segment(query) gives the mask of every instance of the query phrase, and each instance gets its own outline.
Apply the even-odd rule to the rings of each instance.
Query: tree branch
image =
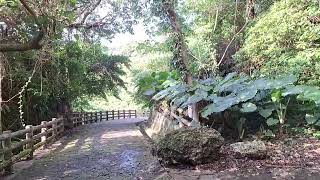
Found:
[[[43,46],[39,43],[44,36],[44,33],[41,29],[28,43],[21,44],[15,43],[17,44],[0,44],[0,52],[21,51],[26,51],[34,49],[41,49],[42,47]]]
[[[83,19],[81,20],[80,24],[84,24],[87,18],[91,13],[92,15],[92,13],[100,4],[102,0],[98,0],[93,6],[93,7],[88,10],[84,15]]]
[[[34,49],[40,49],[42,48],[42,44],[41,46],[40,42],[43,38],[45,33],[44,32],[44,28],[43,30],[42,24],[39,23],[38,18],[36,14],[28,5],[25,0],[20,0],[20,1],[23,6],[31,16],[32,16],[36,23],[39,27],[39,32],[37,32],[29,42],[25,43],[14,43],[4,44],[0,44],[0,52],[20,51],[26,51]]]
[[[310,22],[314,24],[320,24],[320,16],[311,16],[313,17],[309,17]]]
[[[217,65],[219,67],[222,63],[228,50],[230,46],[238,35],[243,31],[248,23],[248,21],[246,21],[246,22],[240,30],[235,34],[234,35],[228,44],[224,52]]]
[[[110,24],[110,22],[94,22],[96,23],[88,24],[83,24],[79,23],[71,24],[67,27],[69,28],[73,28],[77,29],[79,28],[90,29],[99,27],[104,26],[108,24]]]

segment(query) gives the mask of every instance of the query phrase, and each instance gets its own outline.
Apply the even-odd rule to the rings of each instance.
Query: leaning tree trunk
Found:
[[[170,22],[170,24],[174,33],[176,37],[176,41],[178,53],[178,57],[183,67],[182,68],[185,72],[185,76],[184,78],[186,83],[190,86],[193,84],[192,75],[188,67],[188,50],[184,37],[181,27],[178,21],[177,15],[174,8],[174,2],[170,1],[163,3],[163,7],[166,14]],[[197,106],[197,104],[195,103],[188,107],[189,110],[190,108],[192,112],[191,117],[196,123],[199,123],[199,114]]]
[[[247,0],[247,16],[248,20],[250,20],[254,19],[256,15],[255,12],[255,6],[254,8],[255,4],[255,1],[253,0]]]
[[[1,135],[3,131],[2,116],[2,87],[3,71],[4,66],[3,63],[3,55],[4,54],[0,53],[0,133]]]
[[[4,54],[0,53],[0,133],[1,135],[3,131],[2,120],[2,81],[3,75],[2,77],[3,71],[3,55]],[[3,155],[4,155],[3,153],[0,157],[0,161],[2,161],[4,159]],[[0,150],[3,150],[3,146],[1,141],[0,146]]]

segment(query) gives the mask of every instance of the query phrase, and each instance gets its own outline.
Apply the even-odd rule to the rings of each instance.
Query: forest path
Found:
[[[64,137],[46,149],[36,152],[35,158],[28,165],[21,163],[18,171],[7,179],[25,180],[26,179],[31,180],[42,179],[54,180],[63,179],[105,179],[120,180],[131,179],[153,179],[160,174],[162,169],[155,157],[150,154],[150,148],[135,124],[143,119],[135,118],[137,119],[121,119],[82,126],[75,128]],[[25,166],[24,169],[20,166]]]

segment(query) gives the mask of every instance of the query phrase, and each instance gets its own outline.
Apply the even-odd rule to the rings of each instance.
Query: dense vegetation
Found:
[[[133,16],[138,3],[130,2],[122,3],[108,2],[104,5],[109,7],[109,11],[102,15],[95,14],[95,9],[100,5],[101,1],[77,1],[73,0],[63,1],[21,1],[1,0],[0,5],[1,14],[0,19],[0,35],[1,94],[1,106],[0,131],[9,129],[14,130],[22,128],[26,124],[38,124],[43,120],[68,112],[72,109],[81,110],[88,104],[88,100],[92,97],[100,97],[106,99],[108,95],[119,96],[119,88],[125,88],[125,82],[121,79],[125,72],[124,68],[129,66],[129,60],[126,56],[113,55],[99,42],[103,38],[108,40],[113,38],[115,34],[132,30],[132,26],[136,21]]]
[[[201,1],[185,0],[105,1],[98,0],[86,1],[24,1],[0,0],[1,14],[0,18],[1,86],[1,130],[22,128],[26,123],[37,124],[42,120],[72,110],[85,110],[95,102],[101,104],[101,97],[105,102],[112,96],[119,98],[126,96],[122,101],[131,100],[128,96],[132,95],[134,100],[144,107],[151,108],[161,104],[184,111],[191,110],[190,120],[194,126],[214,126],[227,136],[242,138],[248,134],[258,132],[263,135],[283,134],[298,126],[315,129],[319,127],[319,73],[320,51],[319,47],[320,21],[319,2],[314,0],[205,0]],[[119,33],[132,32],[134,24],[143,24],[150,38],[148,41],[132,44],[124,49],[121,55],[115,55],[102,43],[111,40]],[[108,12],[101,12],[101,7],[107,8]],[[130,73],[124,77],[130,66]],[[130,93],[123,93],[126,87]],[[94,110],[103,110],[96,106]]]
[[[145,99],[144,104],[150,107],[161,104],[177,110],[192,108],[193,114],[197,114],[201,117],[190,116],[194,126],[200,125],[214,127],[226,136],[230,136],[237,139],[253,133],[267,137],[293,132],[302,127],[309,130],[319,128],[318,118],[320,93],[318,88],[319,84],[318,65],[320,59],[319,52],[319,5],[318,1],[283,0],[266,1],[262,0],[250,1],[227,1],[213,0],[197,1],[188,0],[179,2],[167,1],[163,2],[153,1],[149,12],[159,19],[152,21],[160,27],[154,32],[155,36],[166,36],[160,41],[156,41],[153,45],[148,42],[136,49],[141,50],[149,49],[148,53],[161,51],[165,53],[170,50],[172,54],[146,71],[136,74],[137,95],[141,103],[141,94]],[[166,71],[155,69],[160,65],[168,64]],[[188,80],[187,76],[191,76],[192,81]]]

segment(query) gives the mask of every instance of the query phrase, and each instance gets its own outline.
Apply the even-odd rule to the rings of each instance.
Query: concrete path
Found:
[[[64,179],[68,180],[95,179],[129,180],[138,179],[154,179],[163,172],[163,170],[156,159],[150,153],[150,148],[135,124],[143,119],[122,119],[86,125],[75,128],[59,141],[55,143],[46,150],[41,150],[37,152],[34,160],[26,162],[18,163],[14,169],[23,169],[19,171],[5,179],[24,180],[53,180]]]

